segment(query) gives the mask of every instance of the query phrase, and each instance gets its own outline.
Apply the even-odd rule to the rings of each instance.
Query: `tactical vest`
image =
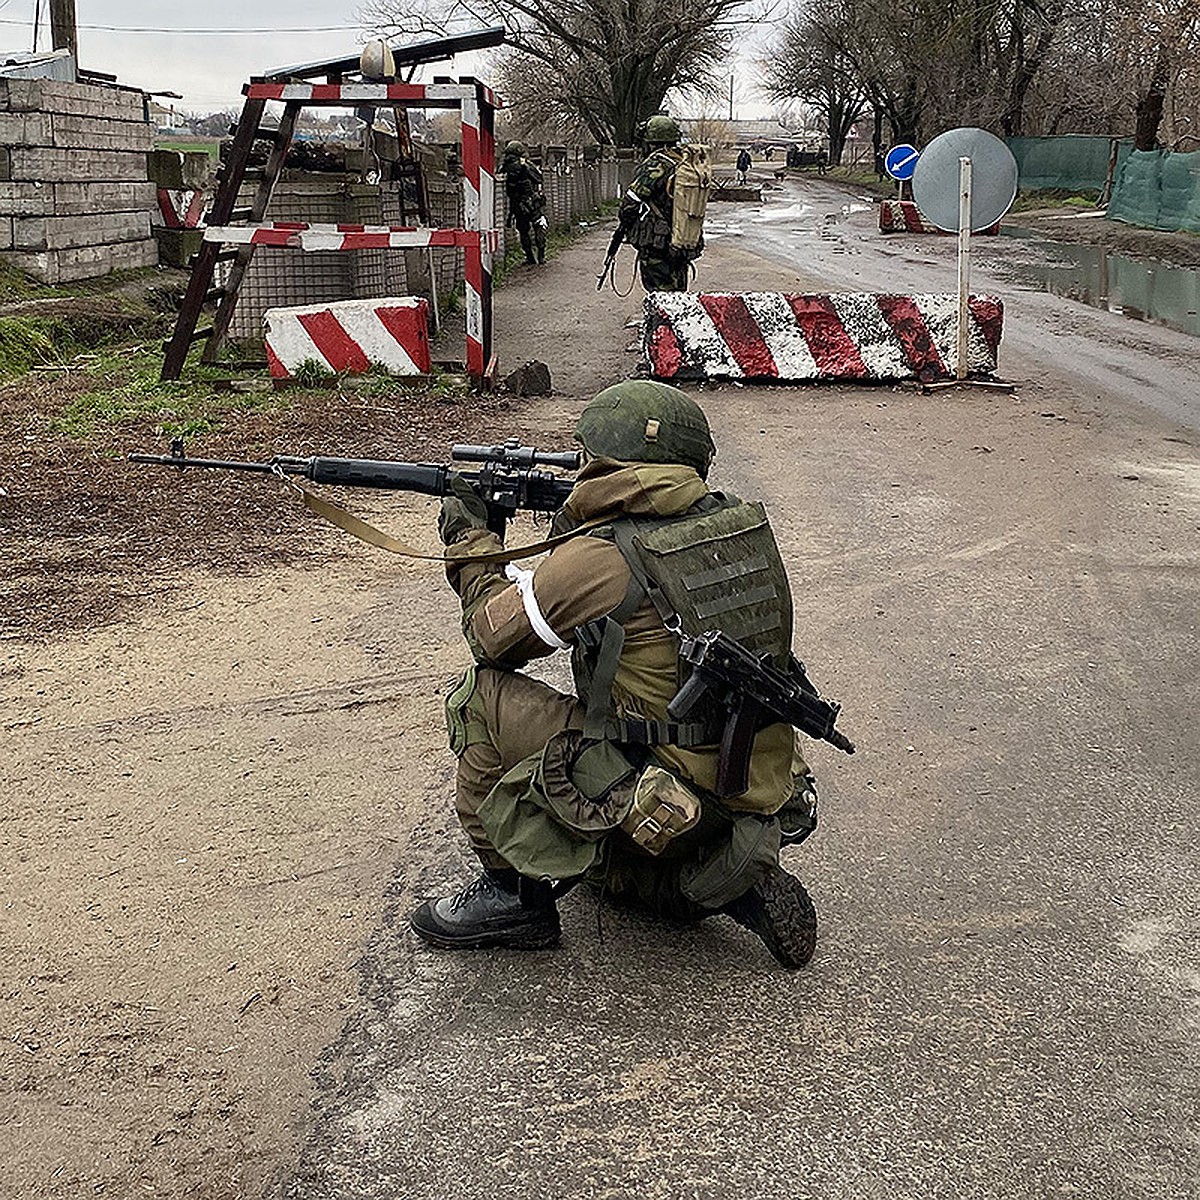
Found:
[[[577,694],[586,703],[585,736],[638,745],[709,746],[719,740],[723,715],[714,711],[687,722],[617,718],[612,710],[612,688],[625,641],[624,625],[648,597],[669,629],[692,636],[717,629],[781,667],[789,660],[792,636],[792,603],[786,572],[763,506],[711,493],[680,517],[665,518],[624,517],[591,533],[612,540],[632,573],[624,600],[613,612],[578,629],[573,664]],[[687,682],[682,662],[677,687]]]

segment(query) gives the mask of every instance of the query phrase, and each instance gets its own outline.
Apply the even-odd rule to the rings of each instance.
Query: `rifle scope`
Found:
[[[580,464],[580,455],[578,451],[560,452],[545,452],[521,445],[515,438],[501,445],[491,446],[464,444],[454,444],[451,449],[451,460],[462,462],[496,463],[517,467],[549,466],[577,470]]]

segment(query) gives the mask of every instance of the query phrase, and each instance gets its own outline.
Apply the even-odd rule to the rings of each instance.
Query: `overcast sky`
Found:
[[[190,4],[160,0],[76,0],[80,66],[117,75],[120,82],[152,92],[171,91],[183,94],[178,108],[203,113],[241,107],[241,86],[249,77],[273,68],[354,54],[364,36],[354,16],[362,0],[205,0]],[[39,0],[0,0],[0,51],[29,51],[32,47],[32,27]],[[746,68],[740,69],[735,101],[738,117],[768,116],[769,108],[752,97]],[[452,64],[439,63],[430,72],[487,75],[486,64],[476,56],[463,56]],[[48,0],[41,0],[40,50],[50,47]]]

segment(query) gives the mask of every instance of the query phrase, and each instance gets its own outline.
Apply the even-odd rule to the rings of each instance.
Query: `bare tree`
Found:
[[[848,132],[864,110],[867,102],[866,90],[848,46],[852,24],[847,13],[840,5],[820,6],[813,4],[794,14],[784,25],[771,48],[770,57],[762,63],[764,73],[763,90],[773,99],[781,101],[800,101],[812,107],[824,125],[830,164],[840,164]]]
[[[410,35],[454,26],[504,24],[509,31],[509,43],[526,62],[505,69],[510,88],[516,84],[515,101],[572,119],[598,142],[632,146],[637,122],[662,108],[668,93],[679,89],[715,102],[723,85],[724,72],[735,33],[756,16],[752,6],[760,0],[412,0],[367,0],[358,19],[383,37]]]
[[[1184,66],[1193,66],[1200,51],[1200,0],[1158,0],[1147,5],[1139,5],[1137,14],[1131,9],[1127,15],[1126,30],[1137,87],[1135,106],[1135,150],[1153,150],[1157,145],[1168,91]]]

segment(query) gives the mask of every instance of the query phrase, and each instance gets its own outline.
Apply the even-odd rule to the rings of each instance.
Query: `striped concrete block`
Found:
[[[926,382],[954,376],[958,302],[954,294],[898,296],[863,294],[791,295],[776,293],[709,293],[653,292],[646,296],[642,346],[653,376],[662,379],[743,378],[784,380],[920,380]],[[991,296],[971,296],[968,367],[971,374],[990,374],[996,369],[1003,314],[1002,302]]]
[[[377,365],[396,375],[427,374],[431,368],[427,322],[428,304],[424,298],[402,297],[333,302],[319,305],[267,309],[263,319],[267,358],[272,377],[289,378],[309,361],[333,373],[362,373]]]
[[[948,232],[932,224],[921,212],[912,200],[884,200],[880,203],[879,227],[881,232],[902,232],[944,234]],[[999,221],[985,230],[977,231],[971,236],[999,234]]]

